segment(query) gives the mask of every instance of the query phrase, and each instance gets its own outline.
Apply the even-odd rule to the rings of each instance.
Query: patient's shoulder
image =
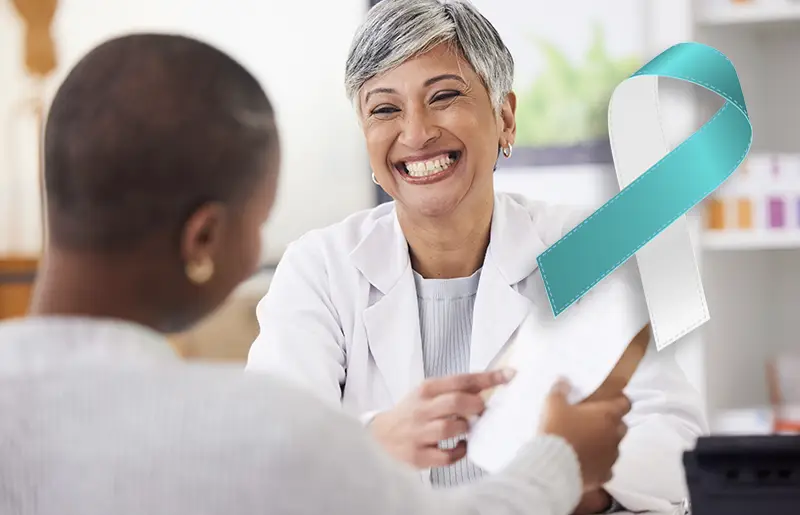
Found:
[[[287,497],[286,488],[299,488],[319,464],[334,472],[336,463],[346,461],[335,442],[340,435],[353,439],[362,427],[339,411],[328,408],[315,398],[270,375],[242,371],[238,366],[227,370],[214,366],[167,366],[148,370],[121,369],[0,378],[0,407],[5,415],[0,420],[0,440],[12,442],[19,451],[11,454],[0,463],[0,474],[23,475],[41,470],[43,458],[48,474],[36,476],[36,483],[15,485],[23,496],[32,487],[43,500],[56,500],[67,479],[80,477],[75,492],[91,489],[93,498],[109,500],[111,506],[121,505],[133,495],[149,492],[156,497],[143,499],[141,507],[174,506],[191,512],[224,513],[223,506],[257,508],[257,513]],[[92,502],[79,494],[70,501],[77,506]],[[324,478],[311,478],[315,488],[324,488]],[[110,470],[119,481],[108,482]],[[47,448],[44,458],[38,450]]]
[[[359,461],[357,456],[347,456],[348,449],[354,448],[347,443],[357,439],[369,440],[362,424],[342,411],[325,404],[315,396],[276,375],[258,372],[223,371],[215,370],[213,380],[203,382],[203,396],[214,401],[205,405],[210,408],[208,414],[195,413],[195,417],[207,421],[201,440],[210,435],[219,440],[218,426],[222,424],[228,436],[224,441],[230,451],[247,448],[251,456],[242,462],[242,467],[257,470],[269,469],[269,473],[287,483],[301,482],[312,475],[312,471],[320,467],[328,467],[332,470],[340,470],[343,460]],[[188,382],[199,384],[206,373],[200,368],[186,375],[195,377]],[[203,402],[192,402],[196,411],[202,410]],[[187,388],[182,395],[195,396]]]
[[[312,425],[331,416],[338,418],[339,410],[332,410],[314,396],[278,375],[266,372],[245,371],[238,364],[229,366],[195,364],[183,367],[180,375],[165,379],[167,386],[179,398],[188,399],[189,403],[197,409],[201,407],[210,408],[242,422],[247,420],[267,422],[274,427],[283,426],[295,428],[308,424]]]

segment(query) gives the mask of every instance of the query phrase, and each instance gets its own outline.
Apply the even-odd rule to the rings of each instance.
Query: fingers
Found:
[[[501,369],[499,370],[468,374],[464,374],[429,380],[423,383],[420,388],[420,396],[427,398],[433,398],[446,393],[458,391],[477,394],[484,390],[508,383],[513,377],[515,372],[511,369]]]
[[[600,407],[608,425],[607,428],[609,436],[613,436],[618,443],[624,438],[628,430],[627,426],[623,420],[624,416],[630,411],[631,407],[630,401],[625,396],[621,396],[612,400],[602,402]]]
[[[469,430],[469,425],[466,419],[452,417],[450,418],[442,418],[434,420],[426,424],[422,430],[420,436],[420,440],[425,444],[438,444],[438,442],[466,434]]]
[[[621,395],[608,402],[611,404],[610,409],[612,413],[620,418],[624,417],[626,415],[631,411],[632,405],[628,397],[624,395]]]
[[[604,413],[609,420],[615,422],[620,420],[629,413],[632,408],[631,402],[624,394],[620,394],[611,399],[599,401],[594,401],[585,405],[592,406],[600,412]]]
[[[461,440],[453,449],[443,449],[436,447],[419,448],[415,461],[417,466],[421,468],[428,468],[448,466],[461,460],[466,456],[467,444],[465,440]]]
[[[571,393],[572,387],[568,381],[564,378],[560,378],[553,386],[550,391],[548,399],[550,403],[561,403],[566,404],[568,395]]]
[[[429,419],[443,418],[448,417],[457,417],[468,419],[471,417],[482,414],[485,408],[485,401],[478,395],[459,392],[453,392],[440,395],[427,403],[424,409],[423,416]]]
[[[551,394],[567,397],[572,389],[572,387],[566,378],[559,378],[556,382],[551,389]]]

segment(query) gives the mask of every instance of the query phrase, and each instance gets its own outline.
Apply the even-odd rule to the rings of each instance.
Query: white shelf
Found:
[[[794,0],[774,1],[763,1],[753,0],[751,4],[739,5],[735,4],[710,6],[698,13],[697,23],[701,25],[714,26],[763,24],[772,23],[783,23],[792,22],[800,24],[800,1]]]
[[[777,229],[768,231],[734,231],[730,230],[706,231],[702,234],[702,247],[708,250],[761,250],[784,249],[800,249],[800,230],[781,230]]]

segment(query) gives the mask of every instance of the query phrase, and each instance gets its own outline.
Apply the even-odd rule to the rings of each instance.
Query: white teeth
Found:
[[[409,175],[413,177],[424,177],[438,173],[448,168],[454,161],[449,156],[448,155],[434,160],[414,162],[408,162],[404,163]]]

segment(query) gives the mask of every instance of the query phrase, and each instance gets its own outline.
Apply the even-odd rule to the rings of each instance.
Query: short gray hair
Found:
[[[468,0],[383,0],[370,10],[364,22],[355,34],[346,64],[345,85],[347,95],[352,103],[365,82],[442,43],[454,43],[465,60],[471,65],[486,87],[495,110],[499,109],[513,86],[514,64],[511,54],[494,27]]]

